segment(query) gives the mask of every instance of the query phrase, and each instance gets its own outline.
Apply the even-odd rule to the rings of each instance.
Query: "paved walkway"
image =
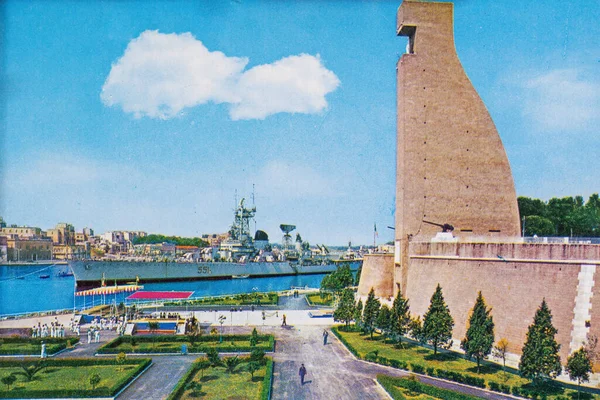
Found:
[[[333,322],[331,318],[310,318],[307,310],[287,309],[277,312],[267,312],[263,321],[261,311],[249,312],[213,312],[207,311],[195,312],[200,321],[214,322],[218,320],[218,315],[222,314],[226,316],[227,320],[224,326],[224,333],[249,333],[255,325],[260,333],[273,333],[276,338],[276,351],[273,356],[275,362],[272,395],[272,399],[349,399],[389,399],[388,395],[374,380],[377,374],[382,373],[394,376],[406,376],[409,372],[362,361],[356,359],[330,331],[329,343],[324,347],[322,334],[324,329],[329,329]],[[152,356],[153,365],[124,391],[117,399],[163,399],[167,397],[195,359],[196,355]],[[117,336],[116,332],[102,331],[100,343],[87,343],[87,326],[83,327],[80,343],[71,350],[62,353],[56,357],[86,357],[94,355],[98,347]],[[453,383],[422,377],[420,381],[490,399],[508,399],[512,397],[487,392]],[[308,373],[304,385],[300,384],[298,373],[301,363],[305,364]],[[303,296],[295,300],[292,296],[288,304],[291,308],[305,301]],[[281,327],[282,314],[286,314],[289,327]],[[26,321],[26,326],[31,325],[33,321]]]

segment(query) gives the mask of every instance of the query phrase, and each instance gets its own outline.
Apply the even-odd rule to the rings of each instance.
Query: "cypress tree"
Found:
[[[522,352],[519,369],[522,376],[533,380],[536,385],[540,379],[546,376],[554,378],[561,373],[561,364],[559,354],[560,346],[555,339],[557,330],[552,324],[552,317],[551,312],[544,299],[535,314],[533,324],[529,326],[525,343]]]
[[[384,344],[390,332],[392,313],[391,309],[387,305],[383,304],[380,309],[377,316],[376,323],[377,328],[381,330],[384,337]]]
[[[479,374],[480,364],[482,359],[490,354],[494,341],[494,323],[491,314],[491,309],[488,309],[482,296],[481,292],[479,292],[468,323],[468,329],[464,338],[461,343],[461,347],[469,358],[474,357],[477,362],[477,371]]]
[[[340,301],[337,308],[334,312],[334,320],[344,321],[347,329],[350,321],[353,319],[355,310],[354,299],[354,292],[350,289],[347,288],[343,290]]]
[[[362,324],[363,322],[363,328],[368,334],[369,332],[372,340],[375,327],[377,318],[381,305],[379,300],[375,298],[374,290],[375,289],[371,288],[364,306],[363,317]]]
[[[437,347],[450,344],[452,336],[452,331],[454,324],[453,318],[450,314],[449,309],[444,300],[441,287],[439,283],[430,301],[430,305],[428,310],[424,317],[422,330],[421,334],[425,342],[431,344],[434,348],[434,355],[437,355]]]
[[[398,290],[398,294],[394,300],[392,308],[392,319],[390,327],[390,332],[393,337],[401,344],[401,337],[407,333],[410,327],[411,319],[409,308],[409,303],[408,299],[404,298],[400,290]]]
[[[361,326],[363,309],[363,304],[361,299],[359,299],[354,309],[354,317],[355,325]]]

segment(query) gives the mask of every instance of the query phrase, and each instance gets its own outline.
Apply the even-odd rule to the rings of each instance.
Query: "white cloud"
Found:
[[[333,91],[339,86],[340,82],[336,75],[323,66],[319,57],[306,54],[295,56],[289,56],[273,63],[257,66],[245,72],[240,78],[237,90],[241,100],[232,106],[230,113],[232,119],[263,119],[270,115],[282,112],[299,113],[318,113],[327,107],[325,95]]]
[[[524,107],[524,113],[543,130],[550,131],[570,131],[586,129],[592,126],[598,118],[597,111],[600,107],[600,84],[594,81],[582,79],[580,71],[573,69],[553,70],[544,75],[528,80],[524,86],[528,90]]]
[[[157,31],[146,31],[129,43],[123,55],[114,63],[102,89],[101,99],[106,106],[119,106],[127,113],[131,113],[137,118],[144,117],[167,119],[175,117],[185,109],[210,102],[231,104],[230,115],[232,119],[263,119],[270,115],[281,112],[302,113],[318,113],[327,107],[325,95],[335,90],[340,82],[336,75],[324,67],[319,57],[305,54],[286,57],[271,64],[260,65],[243,72],[249,60],[244,57],[230,57],[218,51],[210,51],[190,33],[176,34],[164,34]]]
[[[163,34],[156,31],[146,31],[129,43],[122,57],[114,64],[102,88],[101,98],[106,106],[120,105],[125,112],[132,113],[137,117],[145,116],[166,119],[174,117],[186,107],[191,107],[211,101],[217,103],[236,101],[235,92],[232,88],[237,78],[248,62],[247,58],[229,57],[220,52],[211,52],[189,33],[177,34]]]

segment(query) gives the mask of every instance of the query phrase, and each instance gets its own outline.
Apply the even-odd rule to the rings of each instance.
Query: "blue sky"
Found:
[[[395,64],[405,48],[405,39],[394,36],[397,2],[317,1],[167,1],[56,2],[6,1],[3,9],[2,135],[0,139],[0,214],[9,223],[50,228],[58,222],[71,222],[78,231],[87,226],[99,232],[123,229],[187,236],[226,231],[231,222],[235,196],[250,198],[254,183],[257,211],[256,226],[268,232],[272,240],[280,241],[279,223],[295,224],[305,240],[315,244],[373,243],[373,222],[377,222],[380,243],[394,238],[386,226],[394,223],[395,125]],[[460,60],[491,113],[507,151],[518,194],[545,199],[556,196],[589,195],[599,190],[600,54],[600,2],[553,1],[460,1],[455,2],[455,41]]]

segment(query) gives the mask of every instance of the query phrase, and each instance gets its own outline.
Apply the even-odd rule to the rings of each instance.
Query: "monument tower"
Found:
[[[476,236],[514,237],[519,235],[520,228],[517,201],[510,167],[502,144],[491,117],[463,69],[456,53],[453,36],[453,5],[449,3],[436,3],[413,1],[404,1],[397,11],[397,35],[408,37],[407,52],[399,60],[397,66],[397,172],[396,195],[396,263],[405,267],[409,240],[430,240],[441,228],[423,221],[453,225],[455,237]]]

